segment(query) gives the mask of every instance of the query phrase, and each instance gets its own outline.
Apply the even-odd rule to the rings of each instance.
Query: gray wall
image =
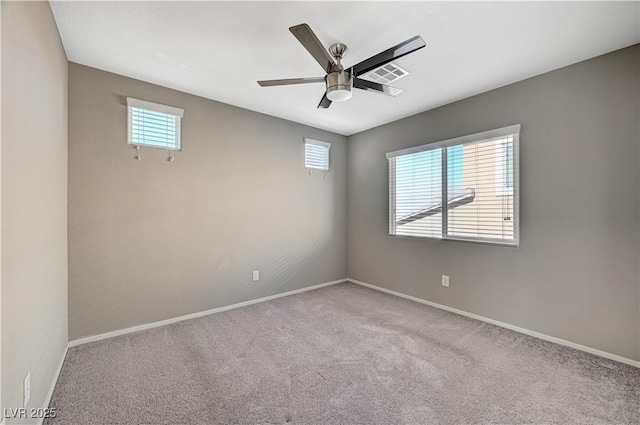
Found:
[[[45,2],[3,2],[2,6],[2,117],[1,200],[2,204],[1,233],[2,373],[2,408],[22,408],[22,386],[25,375],[31,371],[31,399],[27,407],[42,407],[46,396],[67,344],[67,61],[49,5]]]
[[[70,340],[179,316],[340,279],[346,278],[346,138],[338,135],[72,63],[69,67],[69,328]],[[126,96],[184,108],[182,148],[173,163],[166,162],[167,152],[143,148],[141,161],[133,160],[134,150],[126,146],[127,128]],[[331,142],[331,171],[326,175],[321,172],[308,173],[304,166],[303,136]],[[261,270],[260,282],[251,282],[252,270]]]
[[[349,138],[348,277],[640,361],[639,190],[639,93],[640,47],[634,46],[354,135]],[[521,123],[521,247],[514,248],[445,241],[406,239],[388,236],[388,169],[385,152]],[[441,274],[451,275],[451,288],[441,287]]]

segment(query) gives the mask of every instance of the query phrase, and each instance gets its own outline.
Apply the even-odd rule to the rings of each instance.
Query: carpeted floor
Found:
[[[70,349],[50,404],[57,410],[57,418],[46,420],[46,424],[382,424],[465,424],[488,423],[513,424],[550,423],[565,424],[640,423],[640,369],[608,360],[352,284],[346,283]]]

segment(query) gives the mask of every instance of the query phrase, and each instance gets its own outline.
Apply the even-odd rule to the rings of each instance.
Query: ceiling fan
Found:
[[[347,45],[340,43],[331,44],[328,52],[308,25],[304,23],[288,28],[292,33],[321,66],[326,73],[325,77],[313,77],[258,81],[259,85],[263,87],[298,84],[317,83],[326,83],[326,91],[317,108],[328,108],[332,102],[346,101],[352,97],[351,87],[382,93],[393,96],[399,95],[403,90],[386,85],[362,79],[358,77],[392,61],[425,47],[425,41],[419,36],[415,36],[345,70],[341,62],[347,50]]]

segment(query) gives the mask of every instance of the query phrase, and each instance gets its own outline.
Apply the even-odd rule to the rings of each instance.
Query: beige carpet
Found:
[[[640,369],[604,359],[467,318],[351,284],[346,283],[70,349],[51,402],[58,415],[45,424],[467,424],[477,423],[640,424]]]

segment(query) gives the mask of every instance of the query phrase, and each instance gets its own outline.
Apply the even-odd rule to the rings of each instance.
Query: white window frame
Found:
[[[133,147],[139,147],[152,148],[173,151],[181,151],[181,123],[184,113],[184,109],[128,97],[127,96],[128,116],[128,135],[127,144]],[[175,117],[176,133],[175,138],[175,142],[173,147],[164,147],[141,143],[135,143],[133,140],[133,108],[137,108],[165,114]]]
[[[519,184],[519,139],[521,124],[511,126],[432,143],[399,150],[386,153],[389,164],[389,236],[403,238],[471,242],[475,243],[506,246],[518,247],[520,243],[520,225],[519,202],[520,195]],[[442,157],[442,233],[442,237],[407,235],[395,235],[396,221],[395,210],[396,200],[395,187],[391,183],[395,181],[395,160],[390,160],[400,156],[463,144],[482,142],[508,136],[513,136],[513,226],[513,240],[484,238],[464,237],[455,236],[447,234],[448,225],[447,220],[447,196],[448,192],[447,177],[447,162],[446,149],[443,150]]]
[[[329,171],[330,167],[330,153],[331,143],[309,138],[304,138],[304,150],[305,168],[312,170]],[[317,146],[326,149],[326,168],[321,166],[309,165],[307,161],[307,145]]]

